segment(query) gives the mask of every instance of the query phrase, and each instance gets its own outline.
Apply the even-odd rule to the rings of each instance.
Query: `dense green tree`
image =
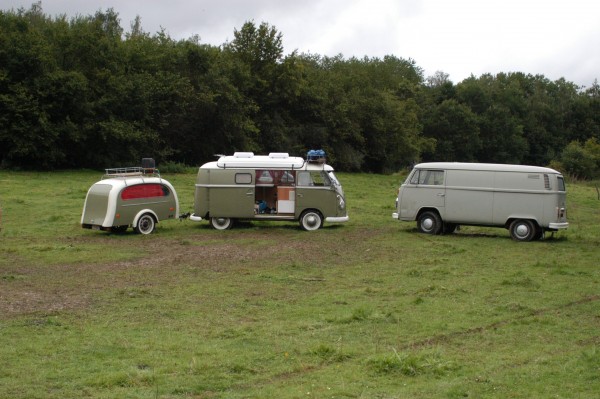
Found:
[[[460,161],[465,162],[476,161],[478,155],[482,148],[482,143],[479,136],[479,122],[478,118],[471,110],[468,106],[459,103],[453,98],[432,106],[427,114],[423,116],[424,121],[423,134],[427,137],[435,139],[436,145],[433,153],[424,152],[424,160],[433,161]]]
[[[551,81],[543,76],[518,73],[485,74],[454,84],[441,70],[426,79],[414,61],[390,56],[362,59],[291,53],[284,56],[283,35],[267,23],[246,22],[239,30],[234,30],[234,40],[219,47],[202,44],[198,36],[175,42],[163,30],[152,35],[144,31],[139,16],[131,23],[128,33],[121,28],[119,15],[112,9],[69,19],[63,14],[52,18],[44,14],[39,2],[27,10],[0,11],[0,166],[28,168],[106,167],[130,164],[150,155],[158,160],[200,164],[212,159],[214,153],[282,151],[300,155],[313,148],[323,148],[339,170],[391,172],[422,159],[548,164],[551,160],[563,162],[569,173],[584,176],[576,162],[596,158],[597,141],[600,137],[600,87],[581,88],[563,79]]]

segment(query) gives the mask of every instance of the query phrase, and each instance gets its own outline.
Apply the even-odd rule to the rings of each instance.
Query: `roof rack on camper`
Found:
[[[152,177],[160,177],[160,172],[155,166],[155,162],[153,158],[142,158],[142,166],[136,167],[131,167],[109,168],[105,169],[105,173],[103,179],[119,177],[134,177],[138,176],[143,177],[143,176]]]
[[[326,163],[326,154],[324,150],[320,149],[318,150],[309,150],[307,153],[307,161],[310,163],[319,163],[323,164]]]

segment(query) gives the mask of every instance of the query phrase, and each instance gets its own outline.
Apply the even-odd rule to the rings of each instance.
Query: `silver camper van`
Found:
[[[563,177],[558,171],[543,167],[501,164],[461,163],[422,163],[415,166],[399,190],[396,205],[396,211],[392,217],[402,221],[416,221],[418,229],[423,233],[434,234],[451,233],[460,225],[473,225],[503,227],[509,230],[512,238],[518,241],[529,241],[542,238],[546,231],[557,231],[569,227],[566,218],[566,191]]]
[[[129,227],[133,227],[134,231],[141,234],[149,234],[153,232],[157,223],[164,219],[176,219],[179,214],[179,204],[177,194],[173,186],[166,180],[160,177],[159,171],[154,168],[154,160],[145,157],[142,167],[112,168],[106,170],[102,179],[91,186],[87,193],[81,219],[81,227],[88,229],[118,232],[125,232]]]
[[[298,221],[304,230],[316,230],[323,226],[323,222],[336,223],[348,221],[345,197],[342,187],[335,175],[332,167],[326,164],[323,150],[311,150],[306,159],[291,156],[287,153],[271,153],[267,155],[255,155],[251,152],[237,152],[230,156],[221,156],[217,161],[204,164],[199,169],[196,182],[194,212],[189,219],[193,221],[208,220],[213,228],[223,230],[231,228],[235,220],[288,221]]]

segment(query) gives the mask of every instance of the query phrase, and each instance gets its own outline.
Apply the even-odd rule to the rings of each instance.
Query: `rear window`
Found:
[[[566,189],[563,177],[561,176],[557,176],[557,183],[558,185],[557,190],[560,191],[566,191]]]
[[[159,184],[141,184],[139,185],[129,186],[124,189],[121,193],[121,198],[124,200],[131,200],[135,199],[144,198],[161,197],[168,196],[170,192],[166,186]]]

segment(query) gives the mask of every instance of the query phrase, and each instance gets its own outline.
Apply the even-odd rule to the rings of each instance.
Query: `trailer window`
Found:
[[[418,169],[413,175],[411,179],[411,184],[434,185],[444,185],[444,170],[436,170]]]
[[[235,176],[235,183],[238,184],[251,184],[252,182],[252,175],[249,173],[237,173]]]
[[[124,189],[121,193],[121,198],[124,200],[130,200],[142,198],[161,197],[168,196],[170,192],[166,186],[159,184],[141,184],[139,185],[129,186]]]

